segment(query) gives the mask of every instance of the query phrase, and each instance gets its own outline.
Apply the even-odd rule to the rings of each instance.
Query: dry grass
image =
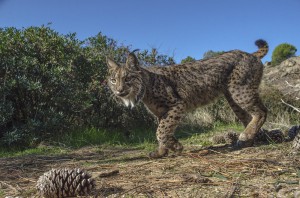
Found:
[[[180,156],[171,156],[166,158],[153,160],[147,158],[144,151],[133,149],[116,149],[116,148],[101,150],[95,147],[89,147],[77,150],[67,155],[55,156],[29,156],[13,158],[4,158],[0,159],[0,191],[3,197],[8,195],[15,196],[20,195],[24,197],[38,197],[35,187],[35,183],[40,175],[52,168],[71,167],[69,168],[79,167],[83,168],[90,172],[96,180],[97,184],[97,188],[94,196],[103,197],[225,197],[275,197],[282,194],[286,197],[292,196],[294,192],[299,187],[300,171],[300,161],[299,156],[289,155],[289,143],[284,143],[280,145],[267,145],[249,148],[237,151],[232,151],[226,147],[204,148],[200,148],[196,149],[191,146]],[[108,172],[118,170],[120,174],[114,174],[109,177],[100,177],[103,172]]]

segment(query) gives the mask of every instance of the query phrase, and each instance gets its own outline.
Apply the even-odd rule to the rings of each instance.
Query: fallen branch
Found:
[[[298,112],[300,113],[300,108],[295,107],[287,103],[281,99],[282,103],[292,108]]]

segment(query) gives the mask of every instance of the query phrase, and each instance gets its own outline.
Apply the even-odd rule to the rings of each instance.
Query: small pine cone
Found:
[[[282,131],[281,131],[277,129],[273,130],[272,130],[266,133],[267,141],[269,142],[280,143],[284,142],[285,139],[283,134]]]
[[[236,132],[230,131],[232,132],[228,132],[224,134],[224,138],[226,143],[229,144],[233,145],[234,144],[237,142],[238,138],[238,134]]]
[[[53,169],[43,174],[39,179],[36,186],[41,196],[48,198],[53,198],[74,197],[84,195],[88,195],[94,189],[95,185],[95,180],[91,178],[89,174],[82,170],[78,168],[73,169],[65,168],[63,169]]]
[[[288,132],[288,136],[289,140],[293,140],[296,136],[296,135],[300,133],[300,125],[296,126],[298,125],[291,127]]]
[[[298,133],[294,139],[292,143],[292,150],[295,152],[300,151],[300,132],[298,132]]]
[[[254,141],[257,142],[267,142],[267,135],[265,135],[269,132],[268,131],[264,129],[260,129],[256,135]]]
[[[216,135],[211,138],[211,142],[214,144],[222,144],[226,143],[225,139],[223,134],[219,135]]]

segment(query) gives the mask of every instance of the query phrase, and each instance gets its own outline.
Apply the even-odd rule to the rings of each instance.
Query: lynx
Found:
[[[169,150],[179,154],[183,151],[183,147],[174,136],[175,129],[186,112],[207,104],[221,95],[224,95],[235,114],[246,128],[239,136],[236,147],[240,148],[252,146],[254,138],[266,119],[267,111],[260,98],[258,89],[260,84],[263,73],[263,65],[260,59],[266,55],[269,49],[266,41],[260,39],[255,42],[259,50],[251,54],[238,50],[229,51],[215,57],[190,63],[180,64],[163,67],[154,66],[148,67],[141,67],[138,60],[133,51],[129,54],[125,64],[118,64],[107,57],[108,73],[108,84],[114,95],[122,100],[126,106],[133,107],[141,100],[149,111],[157,117],[158,121],[158,126],[156,135],[159,145],[157,150],[150,153],[148,157],[155,158],[163,157],[168,155]]]

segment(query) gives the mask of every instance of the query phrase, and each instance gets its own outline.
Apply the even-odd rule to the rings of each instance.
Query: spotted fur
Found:
[[[153,67],[141,67],[134,53],[130,53],[125,64],[119,65],[107,57],[107,63],[109,70],[108,81],[108,85],[115,95],[123,101],[125,105],[133,107],[140,101],[157,117],[159,122],[156,134],[159,145],[158,149],[150,154],[150,157],[156,158],[166,156],[169,150],[179,153],[182,151],[183,147],[174,136],[175,130],[181,119],[185,113],[198,107],[209,103],[221,95],[224,95],[234,112],[246,128],[240,136],[237,145],[241,147],[250,146],[253,144],[254,137],[265,121],[267,113],[267,110],[261,101],[258,91],[263,72],[263,65],[260,60],[267,52],[267,43],[262,40],[258,40],[255,44],[259,47],[258,51],[251,54],[238,50],[229,51],[218,56],[207,59],[194,62],[163,67],[151,66]]]

